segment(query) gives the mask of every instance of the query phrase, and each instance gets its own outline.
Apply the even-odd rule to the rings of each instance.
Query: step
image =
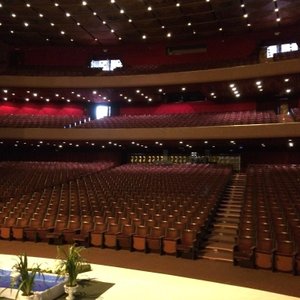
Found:
[[[223,228],[232,228],[237,229],[238,227],[238,223],[226,222],[218,222],[214,224],[215,229],[216,227]]]
[[[199,258],[204,259],[214,260],[216,261],[233,262],[233,257],[232,253],[227,252],[223,252],[211,250],[207,250],[199,254]]]
[[[226,207],[222,206],[224,207],[219,207],[218,210],[218,212],[224,213],[228,212],[226,213],[239,214],[240,214],[242,210],[242,208],[230,207]]]
[[[232,253],[233,251],[233,247],[234,243],[222,242],[217,242],[213,241],[209,242],[209,240],[204,250],[208,249],[212,250],[216,252],[228,252]]]
[[[219,234],[228,235],[232,235],[236,236],[237,232],[236,229],[231,228],[227,228],[217,227],[212,229],[212,234]]]
[[[231,203],[229,200],[228,202],[224,202],[223,204],[223,201],[220,205],[220,208],[226,208],[230,207],[228,208],[240,209],[242,208],[242,204],[235,203]]]
[[[240,215],[236,215],[222,214],[217,214],[217,216],[215,218],[215,222],[218,223],[229,223],[238,224],[240,221]]]
[[[216,233],[214,232],[209,236],[208,241],[209,242],[227,243],[230,243],[232,246],[235,242],[236,234],[234,233],[230,235],[226,234]]]

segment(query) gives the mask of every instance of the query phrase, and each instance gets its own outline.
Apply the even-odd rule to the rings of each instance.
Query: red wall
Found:
[[[113,46],[105,48],[93,46],[84,48],[80,47],[29,47],[17,49],[21,52],[24,65],[67,66],[87,66],[91,58],[100,58],[104,59],[111,58],[120,58],[126,66],[148,65],[181,64],[210,62],[213,61],[222,61],[234,59],[246,58],[254,54],[257,48],[257,42],[254,38],[237,37],[233,38],[227,38],[222,40],[218,39],[212,39],[200,42],[207,47],[207,51],[203,53],[179,55],[167,55],[166,48],[170,46],[177,46],[170,43],[153,43],[127,44],[120,46]],[[182,42],[180,46],[185,45],[190,46],[191,42],[186,43]]]
[[[70,105],[62,106],[49,104],[45,105],[25,104],[20,105],[8,103],[5,103],[0,105],[0,115],[13,114],[26,114],[49,115],[66,115],[81,116],[85,116],[85,112],[83,107],[74,105]]]
[[[256,110],[256,102],[231,103],[227,104],[216,104],[212,102],[206,101],[208,102],[192,102],[168,104],[164,104],[155,106],[147,107],[126,107],[120,108],[120,115],[131,115],[154,114],[163,114],[184,113],[209,112],[222,112],[237,111]]]

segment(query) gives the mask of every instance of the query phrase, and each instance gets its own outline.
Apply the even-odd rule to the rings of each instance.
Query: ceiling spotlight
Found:
[[[148,11],[152,11],[152,7],[150,5],[147,9]]]
[[[16,14],[14,13],[13,13],[10,15],[14,18],[16,18]]]
[[[148,36],[144,35],[143,34],[142,39],[146,39],[147,37]]]
[[[82,5],[85,6],[87,5],[87,1],[82,1]]]
[[[66,17],[70,17],[72,15],[68,12],[65,13]]]
[[[24,26],[27,27],[29,26],[29,23],[28,22],[24,22]]]

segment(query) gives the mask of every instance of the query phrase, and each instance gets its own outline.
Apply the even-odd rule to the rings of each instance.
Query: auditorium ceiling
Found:
[[[178,42],[183,41],[198,41],[203,38],[235,36],[250,34],[262,34],[266,32],[271,32],[275,35],[279,35],[283,32],[287,32],[291,35],[299,31],[300,21],[300,0],[100,0],[56,0],[0,0],[0,42],[12,46],[48,45],[67,46],[72,45],[87,46],[96,45],[106,47],[114,45],[120,46],[124,43],[142,43],[162,41]],[[107,89],[45,89],[1,87],[0,96],[3,101],[23,101],[70,102],[74,103],[81,102],[101,103],[114,101],[124,103],[162,103],[201,100],[223,101],[229,99],[246,100],[254,96],[259,99],[281,99],[292,95],[296,96],[300,94],[299,74],[287,76],[260,78],[235,82],[238,94],[230,87],[231,82],[207,83],[194,85],[141,87],[135,88]]]
[[[66,45],[73,43],[84,45],[110,45],[125,42],[135,42],[143,40],[157,41],[166,39],[185,40],[198,39],[202,37],[242,34],[270,30],[277,32],[285,28],[297,30],[300,22],[300,0],[294,0],[100,0],[14,0],[0,0],[0,37],[2,42],[18,45],[23,44],[42,44],[46,43]]]

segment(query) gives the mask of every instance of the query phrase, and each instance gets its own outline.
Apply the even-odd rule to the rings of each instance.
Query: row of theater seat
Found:
[[[131,236],[126,239],[130,250],[157,250],[161,253],[175,253],[188,252],[195,258],[200,236],[204,233],[212,219],[222,193],[231,175],[231,169],[227,167],[220,167],[213,165],[197,165],[149,166],[132,164],[117,167],[112,169],[90,174],[62,184],[47,188],[42,191],[10,199],[2,209],[0,238],[5,239],[17,239],[39,241],[46,241],[50,243],[75,242],[93,246],[122,248],[126,234]],[[150,237],[157,241],[153,243],[149,241]],[[154,244],[160,245],[159,249],[155,249]],[[170,250],[170,243],[173,243],[173,250]],[[161,249],[165,243],[169,245]],[[123,242],[118,241],[122,236]],[[182,245],[185,240],[188,244]],[[172,238],[172,242],[167,241]]]
[[[296,122],[300,122],[300,109],[298,108],[292,108],[291,111],[291,113],[293,117]]]
[[[46,187],[51,187],[57,184],[71,180],[87,174],[110,168],[114,166],[116,162],[110,161],[95,163],[63,162],[55,161],[51,162],[39,161],[4,161],[0,163],[0,208],[8,198],[24,194],[28,194],[31,192],[37,192],[44,189]]]
[[[240,221],[237,243],[234,250],[234,259],[236,264],[247,265],[253,267],[289,272],[296,274],[300,273],[300,188],[299,184],[300,178],[300,165],[254,165],[248,168],[247,175],[247,184],[244,204]]]
[[[155,115],[139,115],[123,116],[107,117],[102,119],[96,120],[78,125],[77,128],[151,128],[174,127],[185,127],[208,126],[236,125],[251,124],[256,124],[277,123],[278,119],[274,111],[264,111],[260,112],[256,111],[242,111],[238,112],[210,113],[171,114]]]
[[[32,114],[34,115],[26,114],[7,114],[1,115],[0,113],[0,127],[19,128],[27,127],[28,128],[67,128],[89,121],[89,118],[82,117],[78,116],[68,115],[44,115]]]

